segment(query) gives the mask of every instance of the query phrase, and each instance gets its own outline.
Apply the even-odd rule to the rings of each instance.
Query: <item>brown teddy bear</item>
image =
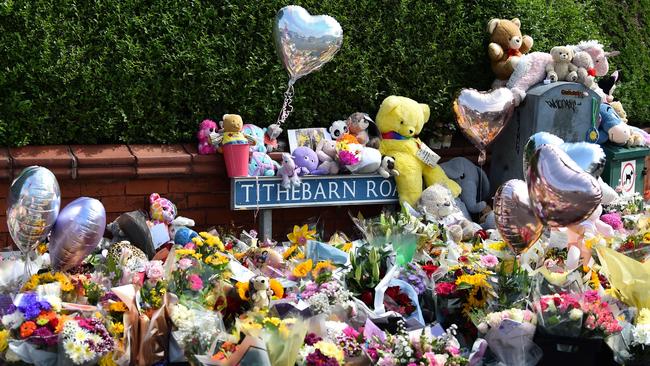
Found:
[[[577,73],[578,67],[571,63],[575,54],[571,48],[562,46],[557,46],[552,48],[550,52],[553,62],[546,66],[547,78],[550,82],[563,81],[567,81],[574,82],[578,80],[578,75]]]
[[[495,84],[505,85],[513,72],[516,65],[522,55],[530,51],[533,45],[533,40],[530,36],[522,35],[520,28],[521,22],[517,17],[511,20],[503,19],[491,19],[488,23],[488,30],[491,42],[488,47],[488,54],[490,58],[492,69],[497,78]]]

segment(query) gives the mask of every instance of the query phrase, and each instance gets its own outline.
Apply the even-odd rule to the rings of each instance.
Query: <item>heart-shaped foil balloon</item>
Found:
[[[606,155],[600,145],[586,142],[566,143],[560,138],[552,134],[545,132],[539,132],[530,137],[524,149],[523,168],[524,176],[526,176],[531,158],[537,149],[543,145],[553,145],[558,147],[568,155],[581,169],[595,177],[599,177],[603,170],[606,160]]]
[[[312,16],[303,7],[291,5],[283,8],[276,15],[273,32],[276,50],[290,76],[290,85],[300,78],[320,68],[326,63],[331,60],[341,47],[343,36],[343,32],[339,23],[332,17],[325,15]]]
[[[13,182],[10,187],[7,205],[7,220],[8,230],[16,246],[24,254],[35,248],[37,244],[46,238],[55,222],[59,212],[61,199],[60,189],[54,174],[46,168],[37,166],[31,166],[24,169]]]
[[[494,140],[507,124],[511,117],[515,107],[513,94],[508,88],[499,88],[488,92],[480,92],[474,89],[462,89],[453,104],[453,108],[456,116],[457,122],[461,130],[474,145],[478,149],[483,153],[487,146]]]
[[[602,191],[597,179],[577,165],[560,147],[551,145],[541,145],[531,158],[527,181],[529,194],[535,213],[543,223],[553,227],[562,227],[583,221],[591,215],[601,202]]]
[[[542,222],[538,219],[533,210],[529,197],[528,189],[526,183],[521,180],[509,180],[499,187],[495,195],[494,204],[495,219],[497,228],[502,238],[512,249],[517,254],[519,254],[532,245],[538,240],[543,231],[543,227]]]

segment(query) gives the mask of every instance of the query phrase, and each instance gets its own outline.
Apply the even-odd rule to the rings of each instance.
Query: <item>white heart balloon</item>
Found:
[[[343,32],[339,23],[333,17],[326,15],[311,16],[303,7],[292,5],[283,8],[277,13],[274,24],[273,34],[277,53],[291,77],[289,84],[293,85],[299,78],[321,68],[325,63],[329,62],[342,46]]]

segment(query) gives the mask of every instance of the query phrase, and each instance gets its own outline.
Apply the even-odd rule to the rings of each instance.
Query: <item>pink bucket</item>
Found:
[[[248,167],[250,150],[249,144],[230,144],[222,146],[228,177],[244,177],[248,176]]]

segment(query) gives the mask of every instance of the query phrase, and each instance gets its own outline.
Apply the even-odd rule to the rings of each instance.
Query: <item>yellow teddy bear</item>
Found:
[[[428,105],[419,103],[409,98],[398,96],[389,96],[382,103],[375,119],[382,136],[379,148],[382,155],[394,158],[395,162],[395,169],[401,173],[395,177],[399,194],[400,202],[407,202],[414,207],[423,190],[422,178],[423,174],[427,186],[439,183],[444,185],[457,197],[461,191],[461,187],[455,182],[447,177],[441,167],[434,162],[430,165],[426,163],[417,156],[418,150],[423,149],[429,149],[417,137],[424,125],[428,121],[430,112]]]

